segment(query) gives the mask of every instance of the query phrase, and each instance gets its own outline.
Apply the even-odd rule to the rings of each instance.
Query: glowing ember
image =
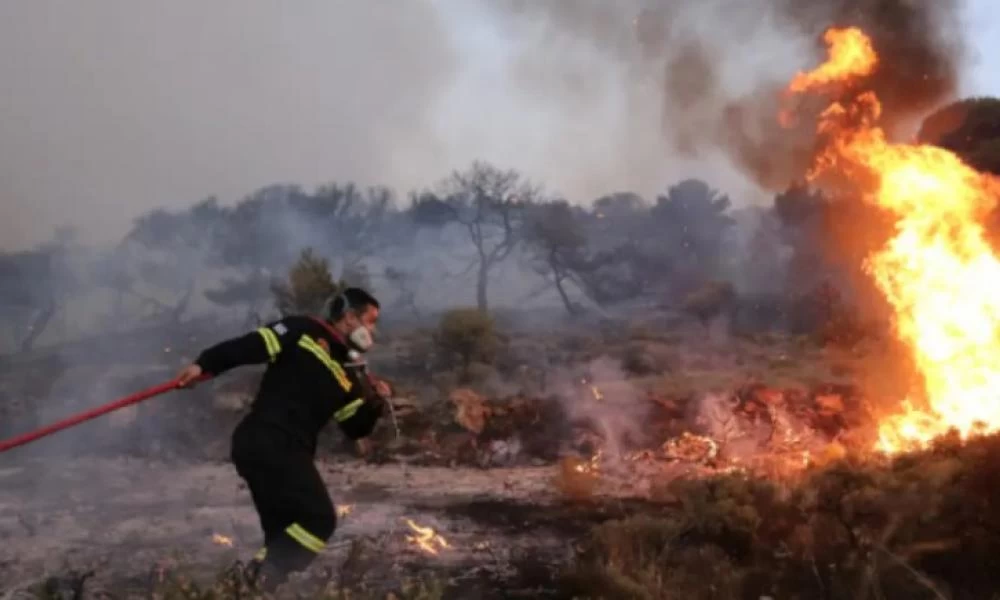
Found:
[[[865,199],[895,216],[895,235],[880,249],[869,256],[863,266],[893,307],[895,332],[909,346],[922,379],[922,389],[913,391],[902,412],[881,422],[879,449],[891,453],[925,447],[929,441],[953,429],[963,437],[1000,430],[1000,335],[1000,263],[987,242],[982,223],[1000,195],[1000,180],[972,169],[951,152],[932,146],[891,143],[877,123],[882,105],[873,92],[864,92],[847,104],[833,103],[822,115],[817,129],[829,141],[810,174],[810,180],[850,178],[854,183],[865,182]],[[846,83],[872,72],[878,62],[869,39],[858,29],[828,31],[829,60],[811,73],[798,75],[789,88],[794,93],[825,88],[838,81]]]
[[[603,394],[599,388],[595,385],[590,385],[591,391],[593,396],[596,401],[602,401],[604,398]]]
[[[353,510],[354,506],[352,505],[336,505],[335,510],[336,510],[336,514],[338,518],[342,518],[350,514]]]
[[[419,526],[410,519],[404,519],[408,526],[414,531],[416,535],[407,535],[406,539],[427,553],[434,555],[438,555],[440,549],[446,549],[450,547],[446,540],[440,535],[435,532],[433,528]]]
[[[665,456],[671,459],[692,462],[708,462],[714,460],[718,455],[718,444],[711,438],[684,432],[681,436],[669,440],[664,444],[662,449]]]
[[[603,456],[603,450],[598,450],[590,459],[588,462],[581,462],[574,465],[574,469],[579,473],[596,474],[600,469],[600,463]]]
[[[228,547],[233,547],[233,543],[232,539],[226,536],[217,533],[213,533],[212,540],[215,544]]]

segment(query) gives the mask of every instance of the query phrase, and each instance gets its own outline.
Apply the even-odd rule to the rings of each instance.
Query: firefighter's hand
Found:
[[[176,379],[178,387],[183,388],[192,388],[201,380],[203,373],[202,368],[196,364],[190,364],[180,371]]]
[[[391,385],[384,381],[380,379],[374,379],[373,381],[375,390],[378,395],[383,398],[389,398],[392,396],[393,392]]]

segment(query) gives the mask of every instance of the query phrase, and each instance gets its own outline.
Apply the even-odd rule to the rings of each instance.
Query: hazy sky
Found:
[[[74,223],[91,240],[120,237],[133,217],[155,206],[181,207],[213,194],[228,203],[264,184],[292,181],[310,186],[337,178],[409,188],[431,183],[478,157],[516,168],[581,201],[618,188],[657,189],[686,174],[699,175],[699,165],[669,156],[657,145],[658,106],[645,98],[621,63],[568,40],[534,39],[545,32],[500,30],[483,0],[159,0],[0,0],[0,72],[5,88],[0,100],[0,249],[22,246],[46,238],[54,226]],[[1000,63],[987,58],[1000,55],[1000,20],[992,0],[970,0],[970,37],[981,61],[970,67],[965,93],[1000,95]],[[749,186],[729,173],[713,180],[740,200],[749,194]],[[702,171],[714,176],[720,169],[706,162]]]

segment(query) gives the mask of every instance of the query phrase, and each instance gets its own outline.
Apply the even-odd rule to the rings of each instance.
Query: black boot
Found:
[[[271,561],[259,562],[254,581],[256,589],[267,592],[274,592],[277,588],[288,580],[288,573],[281,569]]]

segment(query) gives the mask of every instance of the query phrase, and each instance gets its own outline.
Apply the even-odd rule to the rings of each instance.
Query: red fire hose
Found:
[[[31,442],[48,435],[69,428],[107,413],[135,404],[178,388],[178,378],[95,408],[72,416],[44,427],[0,442],[0,453]],[[199,381],[208,378],[203,376]]]

